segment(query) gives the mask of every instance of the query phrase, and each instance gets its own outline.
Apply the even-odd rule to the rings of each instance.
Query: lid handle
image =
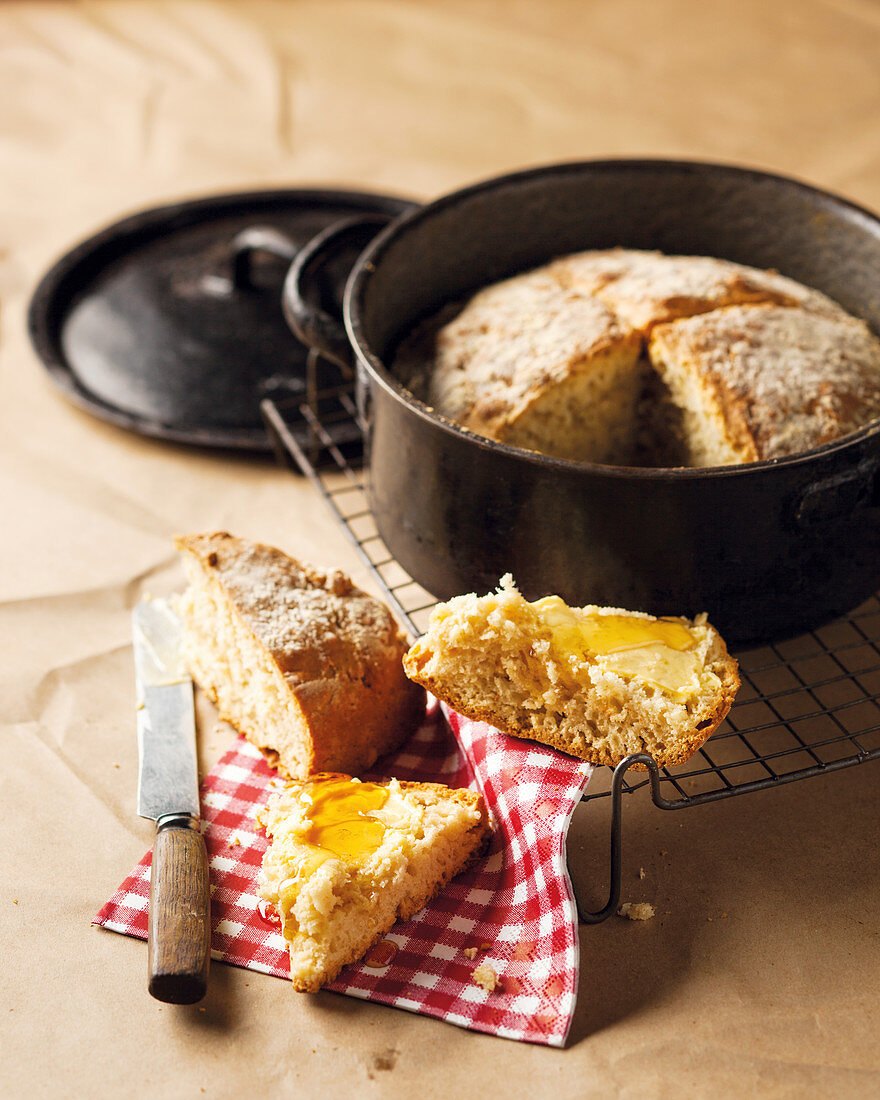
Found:
[[[252,226],[241,231],[232,240],[230,250],[231,277],[233,288],[238,290],[255,288],[253,277],[253,257],[256,252],[267,252],[285,260],[292,261],[299,251],[299,247],[287,234],[276,228],[269,226]]]

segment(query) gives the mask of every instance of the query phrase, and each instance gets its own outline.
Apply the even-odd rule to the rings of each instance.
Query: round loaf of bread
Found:
[[[449,308],[419,327],[401,343],[393,367],[398,377],[437,412],[488,438],[562,458],[619,465],[698,466],[739,463],[794,454],[842,437],[880,416],[880,343],[866,326],[825,295],[785,277],[716,258],[616,249],[573,254],[482,290],[461,307]]]

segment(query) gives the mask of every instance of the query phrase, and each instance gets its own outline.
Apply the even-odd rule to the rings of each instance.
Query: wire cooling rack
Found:
[[[654,803],[663,810],[675,810],[767,788],[880,759],[880,599],[876,595],[844,617],[791,639],[736,652],[742,684],[726,721],[688,763],[674,769],[659,768],[650,756],[635,753],[615,767],[608,782],[591,782],[585,801],[608,798],[611,803],[610,889],[607,904],[593,912],[577,902],[582,921],[597,924],[618,909],[620,889],[622,796],[648,785]],[[309,477],[375,577],[413,638],[423,632],[436,599],[410,578],[389,553],[377,530],[370,510],[361,462],[363,450],[352,381],[320,389],[310,384],[306,395],[283,401],[264,401],[262,410],[279,462]]]

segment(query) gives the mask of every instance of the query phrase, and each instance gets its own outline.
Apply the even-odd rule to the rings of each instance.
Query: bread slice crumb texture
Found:
[[[614,765],[631,753],[647,752],[662,766],[683,763],[709,738],[727,714],[739,685],[737,666],[717,631],[701,615],[695,619],[663,618],[615,608],[570,608],[557,596],[527,603],[508,574],[495,593],[462,595],[434,608],[428,629],[403,658],[406,674],[465,716],[487,722],[510,735],[533,739],[593,763]]]
[[[409,919],[482,852],[490,836],[488,817],[481,795],[466,789],[451,789],[440,784],[403,782],[369,783],[348,776],[328,774],[289,784],[273,796],[260,818],[270,840],[261,871],[260,886],[263,898],[276,907],[289,950],[292,980],[295,990],[312,993],[335,978],[343,966],[356,961],[399,920]]]

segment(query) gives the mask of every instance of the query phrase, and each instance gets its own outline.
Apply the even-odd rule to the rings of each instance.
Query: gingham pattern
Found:
[[[434,706],[426,722],[401,751],[385,759],[370,776],[444,782],[451,786],[480,787],[497,825],[493,846],[477,866],[454,880],[435,900],[407,923],[399,923],[362,962],[346,968],[328,989],[447,1020],[456,1025],[519,1040],[563,1046],[569,1029],[577,994],[579,957],[576,910],[566,866],[566,837],[571,815],[588,782],[591,767],[545,748],[504,736],[489,726],[447,714],[455,739]],[[255,748],[241,738],[206,777],[202,787],[203,828],[212,873],[212,958],[282,977],[289,976],[285,943],[272,921],[262,915],[255,881],[266,846],[266,837],[255,829],[254,817],[266,800],[275,774]],[[151,852],[147,854],[94,919],[105,928],[146,939]],[[499,976],[501,988],[490,993],[474,982],[473,971],[486,962]],[[477,949],[473,960],[464,950]]]

